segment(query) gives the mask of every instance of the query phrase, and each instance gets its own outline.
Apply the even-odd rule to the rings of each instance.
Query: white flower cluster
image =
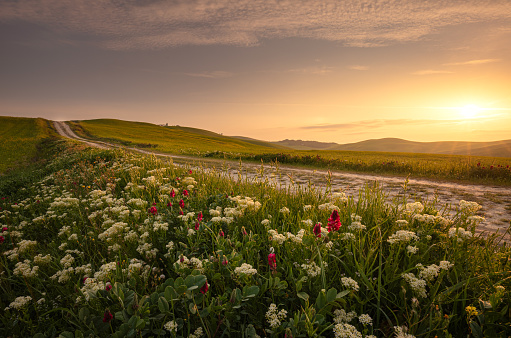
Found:
[[[407,328],[403,326],[394,326],[394,332],[396,336],[396,338],[415,338],[415,336],[407,333]]]
[[[229,197],[229,199],[237,204],[237,208],[241,213],[242,215],[245,210],[257,212],[261,207],[262,206],[260,202],[256,201],[249,197],[245,197],[237,196],[235,197]],[[225,210],[224,209],[225,216],[229,216]]]
[[[467,218],[467,222],[473,227],[475,227],[481,223],[485,221],[485,218],[480,216],[470,216]]]
[[[174,266],[176,270],[189,269],[196,269],[200,271],[204,270],[203,269],[203,262],[199,259],[195,257],[191,257],[190,259],[183,255],[174,263]]]
[[[335,325],[333,329],[334,337],[337,338],[363,338],[363,336],[353,325],[345,323],[340,323]]]
[[[357,291],[359,290],[359,286],[357,282],[351,278],[349,277],[342,277],[341,280],[341,282],[346,288],[351,289],[355,291]]]
[[[413,273],[405,273],[401,275],[403,279],[407,282],[415,293],[419,296],[423,298],[427,298],[426,285],[426,281],[422,279],[417,278]]]
[[[338,324],[343,323],[348,323],[352,321],[357,315],[355,311],[352,311],[348,313],[343,309],[338,309],[334,311],[334,316],[333,321]]]
[[[172,332],[176,333],[177,332],[178,324],[173,320],[164,324],[164,328],[168,331],[172,333]]]
[[[415,203],[407,203],[403,212],[404,214],[408,214],[409,215],[419,213],[423,211],[424,207],[422,203],[418,202],[413,202]]]
[[[14,275],[21,276],[28,278],[35,277],[37,276],[37,272],[39,268],[38,266],[33,266],[35,267],[31,268],[29,260],[24,260],[24,262],[20,262],[16,263],[16,265],[13,271]]]
[[[272,329],[279,327],[281,325],[281,321],[287,316],[287,311],[283,309],[278,312],[276,311],[278,310],[276,304],[272,303],[266,313],[266,318],[269,324]]]
[[[341,239],[347,241],[351,240],[355,240],[356,238],[354,234],[350,233],[345,233],[343,234]]]
[[[417,214],[413,216],[413,219],[418,221],[419,222],[430,224],[439,224],[445,226],[449,225],[453,223],[452,220],[450,220],[441,216],[437,215],[421,214]]]
[[[462,228],[458,228],[454,227],[449,229],[448,234],[449,238],[457,237],[457,241],[460,242],[464,241],[463,240],[471,238],[473,235],[471,232],[466,230]]]
[[[412,240],[418,240],[418,236],[414,232],[405,230],[398,230],[395,234],[391,235],[387,240],[390,244],[394,244],[398,243],[399,244],[400,242],[405,243],[409,242]]]
[[[58,197],[53,200],[55,201],[50,204],[50,208],[54,209],[59,207],[64,208],[76,207],[79,206],[79,199],[75,198],[67,197]]]
[[[314,261],[309,264],[303,264],[302,263],[301,268],[305,270],[308,276],[313,277],[314,277],[318,276],[321,272],[321,268],[322,267],[318,266]],[[327,265],[325,261],[324,263],[325,269]]]
[[[97,292],[100,290],[104,290],[105,288],[105,283],[96,279],[97,278],[88,278],[84,280],[84,285],[81,289],[81,291],[86,301],[88,301],[92,298],[96,296]]]
[[[407,220],[399,219],[401,220],[396,220],[396,224],[401,227],[403,227],[407,226],[409,222]]]
[[[328,203],[323,203],[325,204],[318,205],[318,209],[323,211],[324,210],[331,211],[335,210],[339,211],[340,209],[339,207],[334,204],[330,202],[326,202]]]
[[[429,266],[425,267],[421,265],[418,266],[420,270],[419,273],[419,278],[421,278],[429,282],[435,279],[438,275],[441,269],[442,270],[448,270],[455,265],[453,264],[448,261],[442,261],[441,260],[440,265],[433,264]]]
[[[252,267],[252,265],[245,263],[241,263],[243,264],[239,267],[236,267],[233,272],[239,276],[244,275],[253,275],[257,274],[257,270]]]
[[[33,299],[29,296],[22,296],[18,297],[12,302],[10,304],[5,310],[8,310],[9,308],[19,310],[28,305],[28,303]]]
[[[345,193],[343,192],[336,192],[331,195],[331,199],[335,201],[336,202],[344,203],[348,201],[348,199]]]
[[[264,226],[268,226],[271,222],[269,219],[265,219],[261,221],[261,224]]]
[[[269,235],[270,233],[271,239],[271,240],[279,244],[281,244],[285,242],[286,240],[286,236],[282,234],[280,234],[275,230],[272,229],[268,230]]]
[[[216,217],[220,217],[222,213],[222,208],[218,206],[218,207],[215,208],[217,209],[210,209],[209,212],[210,215]]]
[[[408,253],[412,254],[416,254],[419,250],[419,248],[418,247],[409,245],[406,249]]]
[[[133,207],[144,209],[145,209],[148,203],[148,202],[139,198],[133,198],[129,200],[128,199],[127,204]]]
[[[465,201],[466,200],[461,200],[459,203],[460,210],[463,214],[468,215],[472,215],[476,213],[482,206],[475,202]]]
[[[189,335],[188,338],[198,338],[202,337],[204,333],[202,327],[197,328],[194,332],[194,333]]]
[[[281,213],[285,215],[291,214],[290,213],[290,212],[289,208],[285,207],[283,207],[278,211]]]
[[[364,226],[360,221],[353,221],[348,227],[349,230],[352,231],[358,231],[365,230],[366,228],[365,224]]]
[[[361,314],[358,318],[359,322],[364,325],[372,325],[372,318],[367,314]]]
[[[29,250],[37,245],[37,241],[25,240],[23,240],[18,243],[18,253],[21,253],[29,251]]]
[[[42,265],[44,265],[50,263],[52,260],[52,258],[50,254],[48,254],[44,256],[41,255],[43,254],[39,254],[35,256],[34,256],[33,260],[35,264]]]

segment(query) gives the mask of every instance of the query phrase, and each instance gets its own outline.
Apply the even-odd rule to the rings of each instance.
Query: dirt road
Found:
[[[474,201],[483,206],[478,214],[485,217],[486,221],[479,225],[478,232],[501,233],[505,232],[510,225],[511,217],[511,189],[506,187],[464,184],[448,182],[440,182],[418,179],[409,179],[407,195],[410,196],[410,201],[432,199],[436,196],[439,206],[453,206],[459,204],[460,200]],[[340,172],[331,172],[331,183],[333,191],[342,191],[356,198],[361,187],[368,183],[377,182],[384,190],[388,194],[387,198],[390,200],[403,194],[404,178]],[[314,184],[318,187],[325,187],[327,183],[328,172],[324,170],[315,170],[281,166],[277,167],[265,165],[264,170],[273,182],[286,186],[293,184],[306,185],[310,183]],[[240,168],[239,162],[232,161],[216,160],[158,153],[132,148],[126,148],[136,152],[172,158],[174,162],[183,164],[204,163],[211,166],[224,167],[232,174],[236,176]],[[76,135],[65,122],[54,121],[55,128],[62,136],[80,141],[94,147],[103,148],[117,148],[120,146],[102,142],[83,139]],[[261,165],[242,163],[241,172],[249,177],[257,177],[260,173]]]

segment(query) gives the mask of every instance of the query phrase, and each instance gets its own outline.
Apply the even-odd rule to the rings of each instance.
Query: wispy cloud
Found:
[[[369,67],[368,66],[358,65],[351,65],[353,66],[349,66],[348,69],[360,71],[365,71],[369,69]]]
[[[447,63],[443,65],[448,66],[453,66],[472,65],[477,65],[491,63],[503,61],[500,59],[479,59],[477,60],[472,60],[463,62]]]
[[[443,74],[450,74],[454,72],[447,70],[421,70],[411,73],[413,75],[426,75]]]
[[[322,131],[353,130],[363,128],[364,130],[375,129],[392,126],[422,125],[454,124],[461,123],[461,120],[432,120],[425,119],[421,120],[411,119],[375,119],[373,120],[369,120],[357,121],[348,123],[334,124],[325,124],[306,126],[300,127],[300,129]]]
[[[234,76],[234,73],[225,71],[205,71],[207,72],[195,73],[184,73],[187,75],[193,77],[212,78],[226,78]]]
[[[81,0],[21,0],[0,2],[0,23],[13,23],[26,22],[51,29],[68,38],[79,36],[88,41],[92,40],[104,47],[112,49],[141,49],[152,48],[159,49],[179,45],[201,45],[222,44],[246,46],[259,44],[263,39],[291,38],[296,37],[337,41],[349,46],[371,47],[418,40],[445,27],[463,23],[486,22],[504,22],[511,19],[511,13],[508,1],[450,0],[438,2],[403,0],[391,0],[375,2],[362,2],[358,0],[335,0],[313,1],[282,0],[277,2],[268,0],[220,0],[216,1],[204,0],[171,1],[155,0],[139,1]]]
[[[307,74],[316,75],[325,75],[331,73],[333,70],[333,68],[324,66],[320,67],[313,66],[313,67],[300,68],[296,69],[292,69],[288,70],[288,72],[293,73]]]

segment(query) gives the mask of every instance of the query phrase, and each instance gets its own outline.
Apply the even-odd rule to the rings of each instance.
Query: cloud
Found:
[[[293,73],[307,74],[316,75],[325,75],[331,73],[333,70],[333,68],[324,66],[320,67],[312,66],[314,67],[309,67],[296,69],[292,69],[288,70],[288,72]]]
[[[368,66],[356,65],[351,65],[353,66],[349,66],[348,69],[360,71],[365,71],[369,69],[369,67]]]
[[[454,72],[446,70],[419,70],[421,71],[417,71],[410,74],[415,75],[426,75],[443,74],[449,74],[454,73]]]
[[[505,23],[511,19],[511,8],[507,0],[480,1],[476,0],[451,0],[439,2],[431,2],[412,0],[393,0],[366,2],[355,0],[326,0],[322,1],[292,0],[271,1],[267,0],[220,0],[216,1],[204,0],[169,1],[165,0],[128,0],[124,1],[96,0],[20,0],[0,2],[0,23],[11,24],[23,22],[49,29],[65,37],[87,41],[93,40],[102,47],[110,49],[159,49],[182,45],[211,45],[216,44],[245,46],[258,45],[263,39],[306,38],[336,41],[348,46],[365,47],[381,46],[419,40],[445,27],[466,23],[493,22]]]
[[[187,75],[193,77],[212,78],[226,78],[234,76],[234,73],[225,71],[206,71],[208,72],[196,73],[184,73]]]
[[[472,60],[463,62],[447,63],[443,65],[448,66],[452,66],[471,65],[476,65],[490,63],[499,62],[503,60],[499,59],[480,59],[478,60]]]
[[[432,124],[432,125],[445,124],[457,124],[463,121],[459,120],[426,120],[404,119],[375,119],[373,120],[366,120],[347,123],[335,124],[326,124],[307,126],[300,127],[300,129],[322,131],[331,131],[346,130],[365,129],[363,130],[376,129],[392,126],[423,125],[427,125]]]

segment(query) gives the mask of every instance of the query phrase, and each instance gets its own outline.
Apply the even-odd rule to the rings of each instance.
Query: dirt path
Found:
[[[485,217],[486,221],[479,225],[478,232],[502,233],[506,231],[510,225],[511,217],[511,189],[506,187],[464,184],[448,182],[438,182],[420,179],[409,179],[407,193],[411,202],[418,200],[432,200],[436,196],[439,206],[453,206],[458,205],[460,200],[474,201],[483,206],[477,214]],[[368,183],[377,182],[388,195],[389,200],[403,195],[404,178],[340,172],[333,171],[331,177],[332,191],[342,191],[356,198],[361,187]],[[264,165],[264,171],[271,181],[286,187],[293,184],[302,185],[313,184],[318,187],[325,187],[327,183],[328,171],[307,169],[284,166],[274,167],[276,166]],[[237,177],[239,171],[251,178],[256,179],[260,174],[262,166],[250,163],[243,163],[241,169],[239,162],[199,158],[151,152],[134,148],[125,148],[141,153],[172,158],[175,163],[198,165],[203,164],[210,167],[225,168],[232,176]],[[54,121],[55,127],[60,135],[80,141],[92,146],[104,149],[109,148],[119,148],[116,145],[88,140],[81,138],[74,133],[65,122]]]

